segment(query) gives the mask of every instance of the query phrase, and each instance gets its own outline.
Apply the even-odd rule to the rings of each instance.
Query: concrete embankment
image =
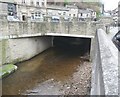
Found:
[[[2,56],[1,54],[2,58],[2,64],[9,63],[14,63],[12,64],[19,62],[26,60],[27,60],[40,53],[48,48],[52,46],[52,37],[36,37],[32,38],[24,38],[10,39],[2,40]]]
[[[109,39],[107,34],[101,29],[99,29],[96,34],[94,47],[95,47],[94,57],[92,72],[92,82],[91,95],[118,95],[118,85],[119,87],[118,82],[118,51],[117,49],[110,39]]]

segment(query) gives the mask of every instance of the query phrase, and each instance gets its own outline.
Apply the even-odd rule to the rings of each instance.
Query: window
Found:
[[[66,12],[63,12],[63,15],[66,15]]]
[[[39,2],[36,2],[36,5],[39,6]]]
[[[37,16],[37,11],[35,14],[36,18]]]
[[[37,18],[41,17],[41,12],[35,12],[35,18]]]
[[[16,5],[14,4],[8,3],[8,15],[13,16],[16,14]]]
[[[22,3],[25,4],[25,0],[22,0]]]
[[[81,12],[81,17],[83,15]]]
[[[27,20],[26,19],[25,15],[23,15],[22,18],[23,21]]]
[[[41,15],[40,11],[38,14],[38,17],[42,16]]]
[[[58,13],[58,15],[61,15],[61,13]]]
[[[35,4],[32,2],[34,1],[29,2],[31,3],[31,5]]]
[[[31,18],[34,19],[34,13],[31,13]]]
[[[71,14],[68,15],[71,16]]]
[[[45,5],[43,1],[42,4],[43,7]]]

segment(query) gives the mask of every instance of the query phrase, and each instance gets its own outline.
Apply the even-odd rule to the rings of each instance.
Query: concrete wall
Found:
[[[29,59],[45,50],[50,47],[52,46],[52,37],[36,37],[32,38],[26,38],[14,39],[2,40],[2,64],[7,63],[14,63]]]
[[[101,29],[99,29],[96,34],[94,47],[94,52],[93,56],[94,62],[93,60],[92,74],[91,95],[118,95],[118,51],[114,44],[112,42],[108,37],[106,33],[106,32]]]
[[[2,64],[2,41],[0,39],[0,67]]]

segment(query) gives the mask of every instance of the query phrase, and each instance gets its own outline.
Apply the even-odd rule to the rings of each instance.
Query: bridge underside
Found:
[[[83,38],[91,38],[91,39],[95,37],[92,35],[84,35],[70,34],[56,33],[49,33],[41,34],[43,33],[38,33],[36,34],[25,34],[19,35],[13,34],[9,36],[3,37],[4,38],[8,38],[12,39],[17,38],[25,38],[34,37],[47,36],[57,36],[70,37],[74,37],[78,38],[76,37]]]

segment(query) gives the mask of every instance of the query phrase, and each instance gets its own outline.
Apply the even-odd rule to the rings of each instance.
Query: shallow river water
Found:
[[[91,64],[86,58],[88,57],[87,54],[81,55],[81,54],[78,49],[72,50],[61,49],[59,48],[54,47],[45,51],[33,58],[27,61],[20,63],[17,64],[18,68],[18,70],[9,76],[3,79],[2,84],[2,91],[3,95],[63,95],[85,95],[89,94],[90,87],[91,69]]]

